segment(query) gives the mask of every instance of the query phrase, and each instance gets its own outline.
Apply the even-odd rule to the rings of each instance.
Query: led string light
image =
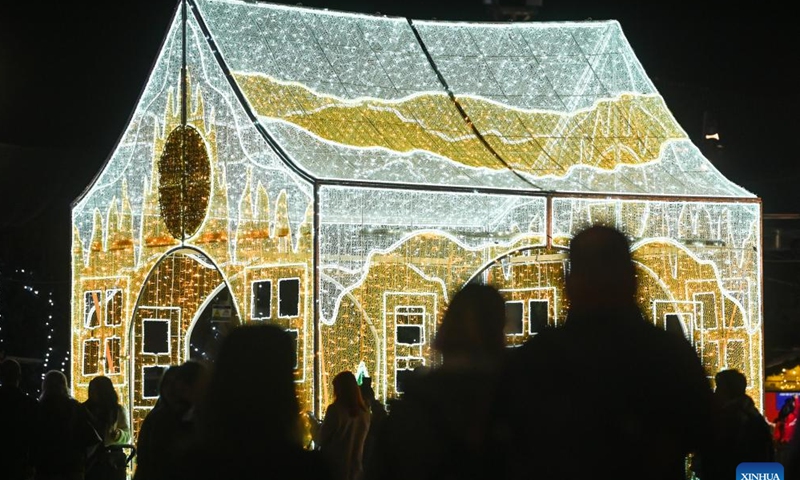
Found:
[[[759,399],[761,338],[758,225],[760,212],[751,195],[723,178],[688,140],[648,80],[614,22],[515,27],[505,30],[518,49],[540,37],[529,58],[554,84],[560,107],[550,98],[536,98],[495,75],[505,67],[489,43],[458,42],[464,35],[496,37],[500,30],[480,25],[414,24],[470,120],[504,157],[550,192],[650,192],[674,196],[674,200],[592,200],[569,198],[425,191],[430,184],[525,189],[526,185],[496,167],[483,149],[469,145],[471,132],[451,103],[405,19],[333,14],[315,10],[199,0],[197,6],[210,34],[190,14],[187,25],[187,126],[181,125],[179,78],[181,63],[180,21],[176,20],[126,133],[98,181],[73,209],[73,379],[80,398],[93,374],[109,374],[131,412],[135,431],[153,403],[151,374],[194,355],[211,355],[191,338],[197,316],[227,287],[237,322],[275,322],[297,338],[298,364],[294,377],[303,410],[331,402],[330,380],[338,371],[365,369],[375,378],[376,393],[383,400],[400,394],[408,369],[437,364],[430,344],[452,293],[475,277],[498,285],[521,317],[507,337],[509,346],[520,345],[544,323],[560,325],[569,310],[563,287],[568,239],[584,226],[602,221],[633,235],[640,282],[640,305],[651,321],[665,328],[677,320],[711,369],[731,365],[749,372],[753,397]],[[420,185],[418,190],[322,185],[315,189],[282,163],[261,134],[264,130],[301,167],[329,178],[389,181]],[[589,48],[605,89],[586,74],[587,62],[568,69],[556,55],[563,50]],[[176,154],[169,137],[191,131],[193,160]],[[461,66],[443,60],[449,51],[461,56],[472,47],[475,58]],[[698,194],[732,197],[726,202],[688,202],[684,197]],[[189,176],[179,195],[163,194],[183,174]],[[211,37],[232,77],[228,78],[210,49]],[[229,79],[244,93],[246,105],[230,88]],[[120,322],[93,321],[90,312],[102,319],[120,316]]]

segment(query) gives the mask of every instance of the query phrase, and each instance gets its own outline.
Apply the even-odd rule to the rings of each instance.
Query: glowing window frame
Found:
[[[154,356],[167,355],[171,357],[172,353],[171,336],[172,338],[171,319],[146,318],[142,320],[141,342],[141,354],[146,355]],[[145,351],[145,323],[152,322],[167,323],[167,352],[149,352]]]
[[[405,371],[412,372],[417,368],[424,367],[427,365],[425,357],[415,357],[411,356],[405,357],[398,357],[396,356],[394,360],[394,391],[400,395],[406,392],[399,390],[397,382],[398,382],[398,377],[397,373],[401,371]],[[411,360],[418,361],[420,363],[417,367],[409,368],[408,366]],[[398,368],[399,361],[406,361],[406,368]]]
[[[95,338],[84,339],[82,347],[83,351],[82,360],[82,375],[86,377],[93,377],[101,375],[100,358],[100,339]],[[93,343],[97,345],[97,354],[96,371],[93,373],[87,373],[86,368],[87,364],[86,359],[87,346],[89,343]]]
[[[141,370],[141,399],[158,399],[160,395],[158,393],[154,396],[150,396],[146,395],[145,390],[145,375],[144,371],[148,368],[162,368],[162,378],[165,371],[171,367],[171,365],[164,365],[157,364],[153,365],[142,365]],[[161,378],[159,378],[159,385],[160,387]]]
[[[272,300],[273,280],[255,280],[251,282],[251,304],[250,315],[252,320],[267,320],[272,318],[272,309],[273,305]],[[256,284],[261,283],[269,283],[269,289],[270,307],[267,316],[256,316],[255,313],[256,300],[255,295],[255,290]]]
[[[98,305],[103,306],[103,293],[104,293],[102,289],[98,290],[96,289],[94,290],[88,290],[83,292],[83,325],[85,329],[92,330],[99,328],[103,323],[99,317],[97,320],[97,325],[92,326],[88,320],[90,318],[89,314],[86,310],[86,295],[88,294],[97,293],[99,297],[98,301],[95,305],[93,301],[93,308],[95,309],[94,316],[98,316],[100,314],[96,311]]]
[[[277,304],[278,314],[278,318],[283,319],[293,319],[300,318],[302,313],[300,308],[302,303],[303,293],[301,290],[302,283],[300,277],[290,277],[286,278],[278,279],[278,285],[277,289],[278,293],[278,300]],[[281,315],[281,283],[289,281],[297,281],[298,286],[297,305],[297,314],[293,315]]]
[[[396,305],[394,309],[394,319],[395,335],[394,340],[396,353],[397,346],[412,347],[421,347],[426,344],[427,336],[425,325],[425,320],[427,316],[427,311],[424,305]],[[416,326],[420,327],[420,342],[411,344],[397,342],[397,326]],[[420,320],[419,324],[408,324],[402,325],[397,323],[397,319],[398,315],[404,315],[410,317],[418,317]],[[407,311],[401,314],[399,310],[407,310],[409,309],[419,309],[419,311],[411,312]],[[417,358],[415,357],[400,357],[403,358]]]
[[[114,336],[108,337],[105,340],[106,347],[112,356],[113,358],[113,352],[110,345],[112,341],[117,340],[119,347],[119,354],[117,359],[117,363],[118,371],[116,372],[109,371],[109,367],[106,356],[103,361],[105,375],[109,376],[113,376],[122,375],[123,371],[122,366],[122,337],[115,335]]]
[[[536,335],[541,332],[533,332],[533,321],[532,314],[533,310],[531,307],[531,303],[542,303],[546,304],[546,317],[545,328],[550,324],[551,316],[551,309],[550,300],[546,298],[544,299],[539,299],[529,298],[527,303],[528,311],[528,334],[532,336]],[[523,319],[525,316],[523,311],[523,313]],[[525,330],[523,326],[523,331]]]
[[[511,337],[522,337],[527,335],[525,324],[526,313],[525,308],[525,304],[524,300],[510,300],[504,302],[504,306],[512,303],[516,303],[520,304],[522,308],[521,317],[520,319],[522,324],[519,332],[512,332],[510,333],[505,331],[508,325],[504,328],[504,335]]]
[[[300,330],[295,328],[286,329],[286,333],[294,333],[295,337],[295,361],[294,370],[297,371],[300,369],[301,361],[300,357],[303,350],[301,347],[301,341]],[[306,362],[302,362],[303,364]]]
[[[123,325],[124,309],[124,290],[120,288],[114,288],[105,290],[104,313],[104,325],[111,327],[117,327]],[[109,304],[111,300],[114,296],[108,294],[113,292],[119,292],[120,310],[120,318],[118,319],[118,323],[109,323],[109,313],[111,309],[109,308]]]

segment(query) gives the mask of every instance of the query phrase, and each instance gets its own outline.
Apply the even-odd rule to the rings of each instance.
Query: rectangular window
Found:
[[[396,341],[398,344],[413,345],[418,345],[423,343],[422,334],[422,326],[418,325],[396,325]]]
[[[414,371],[411,369],[398,369],[395,373],[395,388],[398,393],[404,393],[410,377],[412,377]]]
[[[159,366],[143,367],[142,386],[142,398],[157,398],[159,395],[159,389],[162,376],[167,367]]]
[[[530,333],[533,334],[541,332],[547,327],[549,315],[549,300],[529,300]]]
[[[102,291],[88,291],[84,293],[84,324],[85,328],[95,328],[100,326],[100,316]]]
[[[290,336],[292,340],[294,346],[295,358],[295,363],[294,367],[296,370],[299,366],[299,359],[300,355],[299,344],[299,334],[298,330],[292,329],[288,329],[287,332]]]
[[[299,293],[300,283],[299,279],[282,279],[278,281],[279,295],[279,317],[295,317],[299,315]]]
[[[99,374],[100,350],[100,340],[96,339],[89,339],[84,341],[83,375],[89,376],[90,375],[95,375]]]
[[[272,296],[271,281],[257,281],[252,283],[252,300],[251,317],[254,319],[267,319],[271,317],[271,294]]]
[[[170,343],[169,320],[153,319],[145,319],[142,325],[143,353],[150,354],[170,354]]]
[[[520,301],[510,301],[505,303],[506,327],[506,334],[513,335],[520,335],[524,333],[523,322],[523,303]]]
[[[105,325],[110,326],[116,326],[121,325],[123,313],[123,291],[120,289],[111,289],[106,291]]]
[[[106,374],[111,375],[121,374],[121,367],[120,363],[121,359],[121,339],[118,337],[107,338],[106,341],[105,356]]]

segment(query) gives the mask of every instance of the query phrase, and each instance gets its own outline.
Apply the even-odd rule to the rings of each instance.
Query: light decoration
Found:
[[[761,399],[760,203],[756,197],[725,179],[687,138],[644,73],[616,22],[494,25],[423,22],[245,2],[194,0],[181,3],[132,119],[100,175],[73,207],[73,374],[77,397],[84,397],[91,371],[111,376],[137,425],[155,402],[153,383],[164,367],[204,353],[192,350],[191,331],[206,305],[224,289],[230,290],[235,322],[269,322],[283,326],[297,342],[296,382],[302,407],[320,413],[332,399],[331,380],[340,370],[370,371],[377,396],[384,400],[400,394],[408,371],[438,362],[430,344],[452,294],[467,282],[479,279],[499,286],[516,317],[508,332],[509,347],[519,345],[547,324],[561,324],[568,309],[563,287],[569,238],[584,226],[598,222],[617,226],[632,238],[641,287],[639,301],[650,322],[685,336],[697,348],[712,376],[719,367],[739,367],[748,375],[752,397]],[[166,337],[155,340],[168,349],[146,347],[145,323]]]

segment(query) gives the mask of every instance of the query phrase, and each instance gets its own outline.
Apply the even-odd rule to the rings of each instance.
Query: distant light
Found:
[[[714,139],[718,141],[720,140],[719,134],[717,133],[713,133],[715,134],[706,134],[705,137],[706,140]]]

